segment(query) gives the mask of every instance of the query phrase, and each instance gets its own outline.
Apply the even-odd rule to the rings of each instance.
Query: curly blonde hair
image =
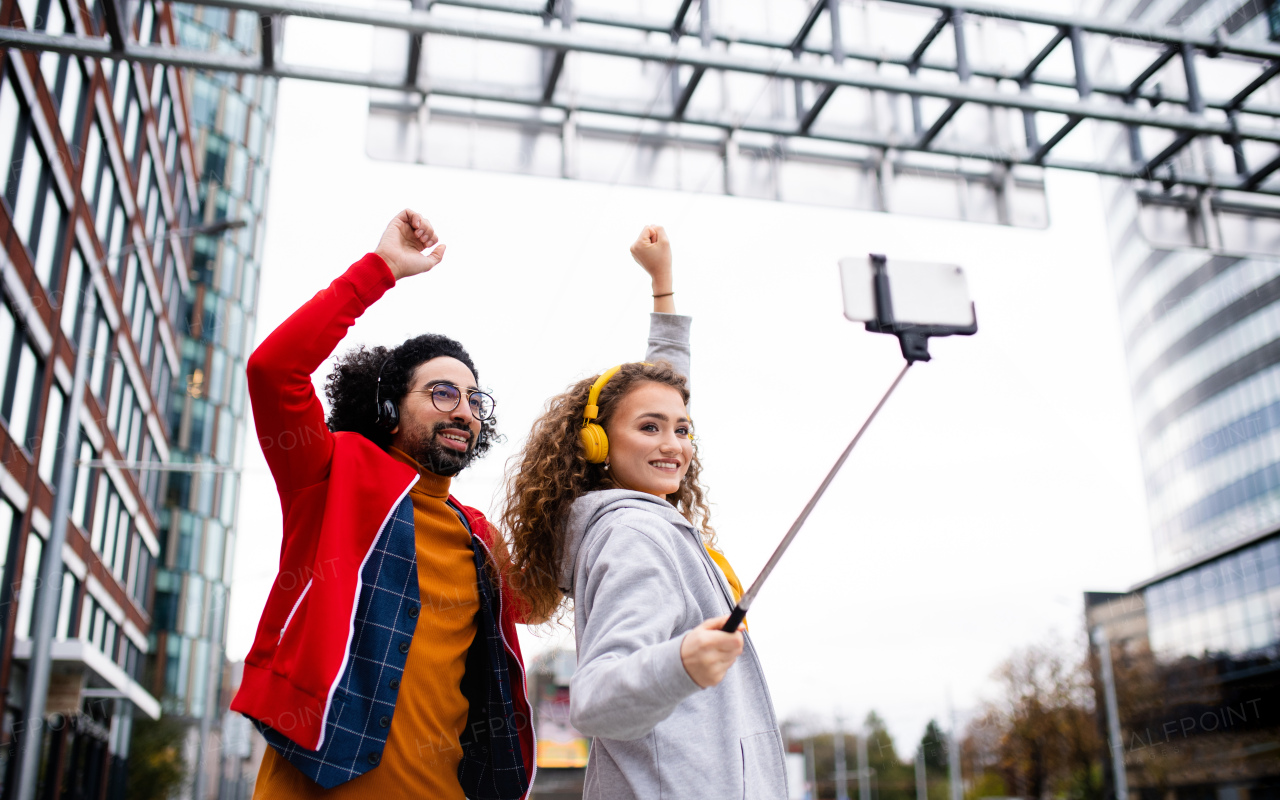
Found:
[[[506,479],[503,527],[512,542],[507,578],[524,606],[525,622],[539,624],[553,620],[563,608],[565,597],[558,584],[559,566],[563,550],[564,527],[573,502],[591,491],[618,488],[603,465],[587,462],[579,433],[589,393],[598,376],[581,380],[548,401],[544,414],[536,421],[522,451],[511,459],[519,465]],[[669,363],[662,361],[653,364],[627,363],[608,381],[599,398],[600,414],[596,422],[606,429],[621,398],[642,383],[657,383],[675,388],[687,405],[689,397],[686,381]],[[699,480],[700,466],[696,446],[685,477],[678,491],[665,497],[702,535],[707,544],[714,544],[715,534],[709,523],[709,505]]]

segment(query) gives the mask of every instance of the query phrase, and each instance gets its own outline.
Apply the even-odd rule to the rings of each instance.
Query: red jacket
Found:
[[[293,314],[264,340],[247,361],[248,386],[259,440],[279,491],[283,514],[283,535],[278,574],[261,617],[253,645],[245,661],[243,680],[230,708],[266,724],[307,750],[318,750],[330,732],[325,730],[328,707],[351,651],[362,566],[384,525],[419,476],[359,433],[330,433],[310,376],[330,355],[358,317],[396,282],[388,267],[378,255],[368,254]],[[516,713],[531,722],[525,675],[515,627],[515,604],[507,586],[502,586],[499,629],[511,666],[511,697]],[[487,548],[492,545],[494,530],[478,510],[461,507],[471,528]],[[527,777],[533,777],[535,745],[532,723],[520,727],[519,740]]]

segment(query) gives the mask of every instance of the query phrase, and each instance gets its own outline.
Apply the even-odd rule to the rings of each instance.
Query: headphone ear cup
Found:
[[[606,433],[602,427],[594,423],[589,423],[581,428],[580,435],[584,447],[585,455],[588,462],[596,464],[603,463],[608,455],[608,441]]]
[[[378,416],[377,423],[380,427],[389,432],[393,429],[398,426],[399,422],[398,410],[394,402],[388,398],[380,401],[378,412]]]

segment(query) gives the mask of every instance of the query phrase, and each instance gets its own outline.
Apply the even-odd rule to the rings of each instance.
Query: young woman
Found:
[[[742,588],[726,562],[715,549],[688,410],[687,361],[676,366],[666,361],[627,364],[579,382],[551,400],[524,447],[518,472],[509,479],[504,522],[512,538],[516,589],[524,596],[532,622],[553,619],[567,600],[572,598],[578,668],[571,683],[571,722],[581,733],[594,737],[586,775],[584,798],[735,798],[785,798],[786,786],[782,741],[761,665],[748,636],[719,631]],[[649,227],[632,248],[633,255],[654,277],[656,301],[670,300],[671,251],[661,228]],[[654,310],[674,313],[672,301]]]

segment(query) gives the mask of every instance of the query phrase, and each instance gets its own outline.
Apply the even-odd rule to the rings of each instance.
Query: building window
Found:
[[[139,24],[137,36],[138,41],[144,43],[153,41],[153,34],[159,33],[155,25],[155,13],[154,8],[150,0],[145,0],[142,4],[139,16]]]
[[[16,638],[30,639],[30,629],[33,618],[33,606],[39,578],[44,542],[36,532],[28,532],[26,551],[23,566],[21,583],[19,591],[19,601],[15,633]]]
[[[82,432],[82,436],[79,449],[79,463],[75,474],[71,514],[71,518],[83,535],[86,530],[86,514],[90,500],[90,491],[92,487],[91,477],[92,473],[91,468],[83,462],[91,461],[96,458],[96,454],[92,446]]]
[[[102,186],[105,147],[99,123],[95,116],[92,120],[88,131],[84,154],[81,182],[82,192],[89,207],[95,211],[99,209],[99,191]],[[109,185],[106,193],[110,194],[114,187]],[[102,224],[96,224],[101,237]]]
[[[108,477],[104,474],[99,476],[98,487],[90,538],[90,545],[118,581],[124,578],[129,537],[134,528],[132,518]]]
[[[39,449],[38,475],[48,486],[53,487],[60,459],[59,455],[62,451],[62,427],[65,396],[61,389],[55,384],[51,389],[46,407],[45,419]]]
[[[79,58],[70,58],[64,73],[62,85],[59,89],[59,121],[64,137],[73,155],[78,155],[80,114],[86,98],[87,81]]]
[[[107,368],[112,352],[110,332],[110,327],[103,310],[98,308],[96,316],[96,331],[94,340],[89,384],[95,395],[100,400],[104,398],[105,379],[108,372]]]
[[[60,324],[64,333],[74,346],[78,347],[79,343],[82,291],[91,292],[92,284],[78,247],[74,248],[71,254],[67,271],[66,286],[62,293],[62,299],[60,311]]]
[[[7,424],[10,437],[25,448],[30,449],[29,437],[33,435],[34,414],[39,400],[38,389],[41,378],[41,362],[22,333],[15,331],[12,337],[12,347],[9,354],[3,402],[0,406],[0,412]],[[6,310],[2,316],[11,320],[11,314]],[[4,340],[0,339],[0,348]]]
[[[110,84],[113,94],[113,101],[112,106],[115,118],[119,120],[123,120],[127,101],[128,101],[131,93],[133,72],[129,64],[123,61],[116,61],[111,72]]]
[[[6,188],[5,197],[12,212],[13,226],[24,244],[31,250],[35,250],[35,244],[32,240],[33,231],[37,230],[42,194],[42,189],[46,188],[49,176],[44,156],[32,131],[29,116],[24,109],[21,115],[18,134],[15,138],[8,170],[9,181]]]
[[[66,640],[74,637],[73,623],[77,616],[75,607],[78,594],[79,582],[73,573],[64,569],[60,596],[59,609],[55,633],[55,638],[59,640]]]
[[[143,123],[140,106],[136,92],[130,90],[128,94],[127,106],[123,123],[123,136],[122,145],[125,159],[131,167],[136,168],[137,164],[140,136]]]
[[[46,186],[44,201],[35,211],[36,218],[34,225],[38,232],[33,250],[34,268],[38,278],[47,291],[52,292],[56,289],[57,268],[60,264],[60,257],[66,224],[66,215],[59,198],[51,175],[46,168],[44,182]]]
[[[13,533],[19,516],[13,506],[6,500],[0,497],[0,574],[6,582],[12,584],[15,576],[10,576],[7,570],[9,550]]]
[[[150,560],[150,554],[140,534],[135,534],[133,542],[133,555],[127,577],[126,588],[128,593],[140,607],[145,607],[146,594],[149,582]]]
[[[37,0],[20,0],[18,6],[22,13],[23,22],[27,28],[32,29],[38,16],[37,6],[38,8]]]

